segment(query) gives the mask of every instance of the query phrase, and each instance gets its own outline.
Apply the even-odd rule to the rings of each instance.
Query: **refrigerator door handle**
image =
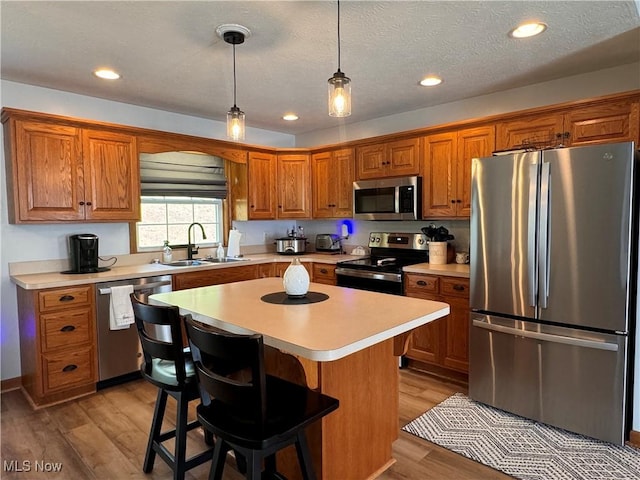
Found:
[[[570,337],[530,331],[509,327],[501,325],[491,324],[481,320],[473,319],[473,326],[501,333],[538,340],[575,346],[611,351],[618,351],[619,347],[618,344]]]
[[[549,264],[550,260],[549,229],[550,193],[550,163],[543,162],[541,168],[540,197],[539,241],[539,258],[538,262],[539,268],[539,306],[546,309],[548,305],[549,287]]]
[[[528,220],[527,260],[527,266],[529,307],[536,307],[537,279],[537,270],[535,245],[536,239],[533,233],[537,231],[536,218],[536,213],[535,202],[532,206],[531,203],[528,210]],[[530,201],[537,198],[538,182],[538,163],[529,164],[529,197]]]

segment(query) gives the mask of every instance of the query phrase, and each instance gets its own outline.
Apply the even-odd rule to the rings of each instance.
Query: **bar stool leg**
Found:
[[[184,393],[181,392],[176,394],[177,407],[176,428],[174,463],[174,480],[183,480],[185,476],[186,471],[185,467],[186,457],[187,429],[188,400]]]
[[[147,448],[143,465],[143,473],[149,473],[152,471],[156,455],[156,451],[154,445],[160,435],[168,396],[166,391],[162,389],[158,389],[158,393],[151,427],[148,442]]]

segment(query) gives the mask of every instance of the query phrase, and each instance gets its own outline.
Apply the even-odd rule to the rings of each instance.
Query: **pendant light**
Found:
[[[340,69],[340,1],[337,0],[337,14],[338,64],[338,69],[328,81],[328,105],[329,115],[335,117],[346,117],[351,115],[351,87],[350,80]]]
[[[233,105],[227,113],[227,136],[230,140],[237,141],[242,141],[245,137],[245,113],[238,108],[236,104],[236,56],[235,49],[236,45],[244,43],[245,35],[244,31],[249,31],[245,27],[229,25],[218,27],[218,34],[222,33],[222,37],[224,41],[232,45],[233,49]],[[242,27],[234,30],[233,27]]]

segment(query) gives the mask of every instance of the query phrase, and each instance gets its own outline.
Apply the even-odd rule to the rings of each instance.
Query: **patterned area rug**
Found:
[[[569,432],[516,416],[471,400],[462,393],[457,393],[406,425],[403,430],[512,476],[525,480],[597,479],[620,480],[640,479],[640,451],[628,446],[618,446]]]

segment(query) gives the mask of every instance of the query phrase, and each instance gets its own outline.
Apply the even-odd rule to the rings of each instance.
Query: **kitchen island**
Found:
[[[318,478],[329,480],[361,480],[375,477],[394,463],[392,445],[399,433],[398,415],[399,387],[398,368],[399,343],[411,330],[448,314],[449,306],[443,303],[312,283],[309,291],[328,295],[327,299],[317,303],[284,305],[267,303],[261,299],[265,295],[282,291],[282,280],[274,277],[159,294],[150,297],[150,303],[177,305],[183,314],[191,314],[195,320],[234,333],[261,333],[267,347],[267,368],[270,373],[301,383],[340,400],[340,408],[309,428],[307,433]],[[279,457],[279,469],[290,479],[300,478],[294,449]]]

